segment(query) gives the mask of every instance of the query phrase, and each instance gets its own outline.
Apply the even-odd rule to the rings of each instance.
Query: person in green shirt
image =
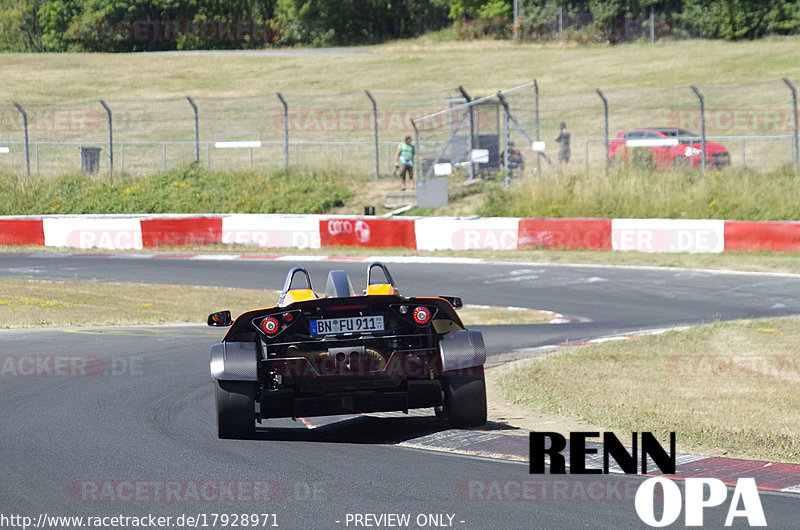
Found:
[[[413,163],[415,152],[415,148],[412,144],[412,140],[411,136],[406,136],[403,142],[398,145],[396,156],[395,173],[399,172],[399,174],[402,179],[402,190],[406,190],[406,177],[408,177],[409,183],[413,184]]]

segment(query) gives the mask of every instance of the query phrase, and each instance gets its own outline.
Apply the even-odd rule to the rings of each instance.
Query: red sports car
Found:
[[[627,130],[619,133],[616,139],[610,141],[608,155],[611,164],[632,163],[658,169],[665,169],[687,167],[700,167],[702,159],[702,144],[700,136],[684,129],[664,127],[657,128],[644,128]],[[718,143],[706,141],[706,167],[724,167],[730,165],[730,155],[726,147]]]

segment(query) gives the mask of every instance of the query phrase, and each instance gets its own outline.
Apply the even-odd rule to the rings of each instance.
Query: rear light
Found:
[[[288,312],[284,314],[283,315],[283,320],[288,323],[290,323],[293,321],[294,317],[294,316],[292,313]]]
[[[420,306],[414,309],[413,314],[413,318],[416,323],[420,325],[426,324],[431,318],[431,314],[430,310],[425,307]]]
[[[276,318],[270,317],[266,317],[263,321],[261,325],[261,329],[262,329],[264,333],[270,336],[274,335],[278,332],[280,328],[279,323]]]

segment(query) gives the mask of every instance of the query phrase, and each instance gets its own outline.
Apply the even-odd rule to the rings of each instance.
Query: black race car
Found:
[[[401,297],[387,267],[374,261],[367,266],[365,287],[362,295],[355,295],[347,274],[341,270],[330,270],[324,295],[319,297],[313,289],[308,271],[301,267],[290,269],[277,306],[244,313],[232,322],[229,310],[210,314],[207,323],[212,326],[231,326],[221,343],[212,346],[210,368],[215,385],[218,434],[220,438],[246,439],[255,435],[255,424],[269,418],[318,416],[393,411],[434,407],[438,416],[447,418],[451,426],[463,428],[476,427],[486,423],[487,413],[483,365],[486,359],[486,352],[481,332],[466,329],[454,309],[461,308],[461,299],[454,297]]]

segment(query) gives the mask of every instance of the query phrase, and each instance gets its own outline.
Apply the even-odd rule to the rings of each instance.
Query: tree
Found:
[[[800,7],[797,2],[782,0],[684,0],[683,12],[676,17],[681,27],[698,36],[731,40],[758,38],[770,32],[791,33],[800,30]]]
[[[320,46],[364,44],[378,42],[391,38],[406,38],[418,35],[425,26],[434,29],[442,27],[446,22],[446,4],[443,0],[328,0],[277,0],[276,17],[285,29],[281,44],[308,44]]]
[[[0,5],[0,51],[13,51],[17,52],[26,51],[43,51],[42,32],[38,14],[40,4],[39,0],[8,0]]]

